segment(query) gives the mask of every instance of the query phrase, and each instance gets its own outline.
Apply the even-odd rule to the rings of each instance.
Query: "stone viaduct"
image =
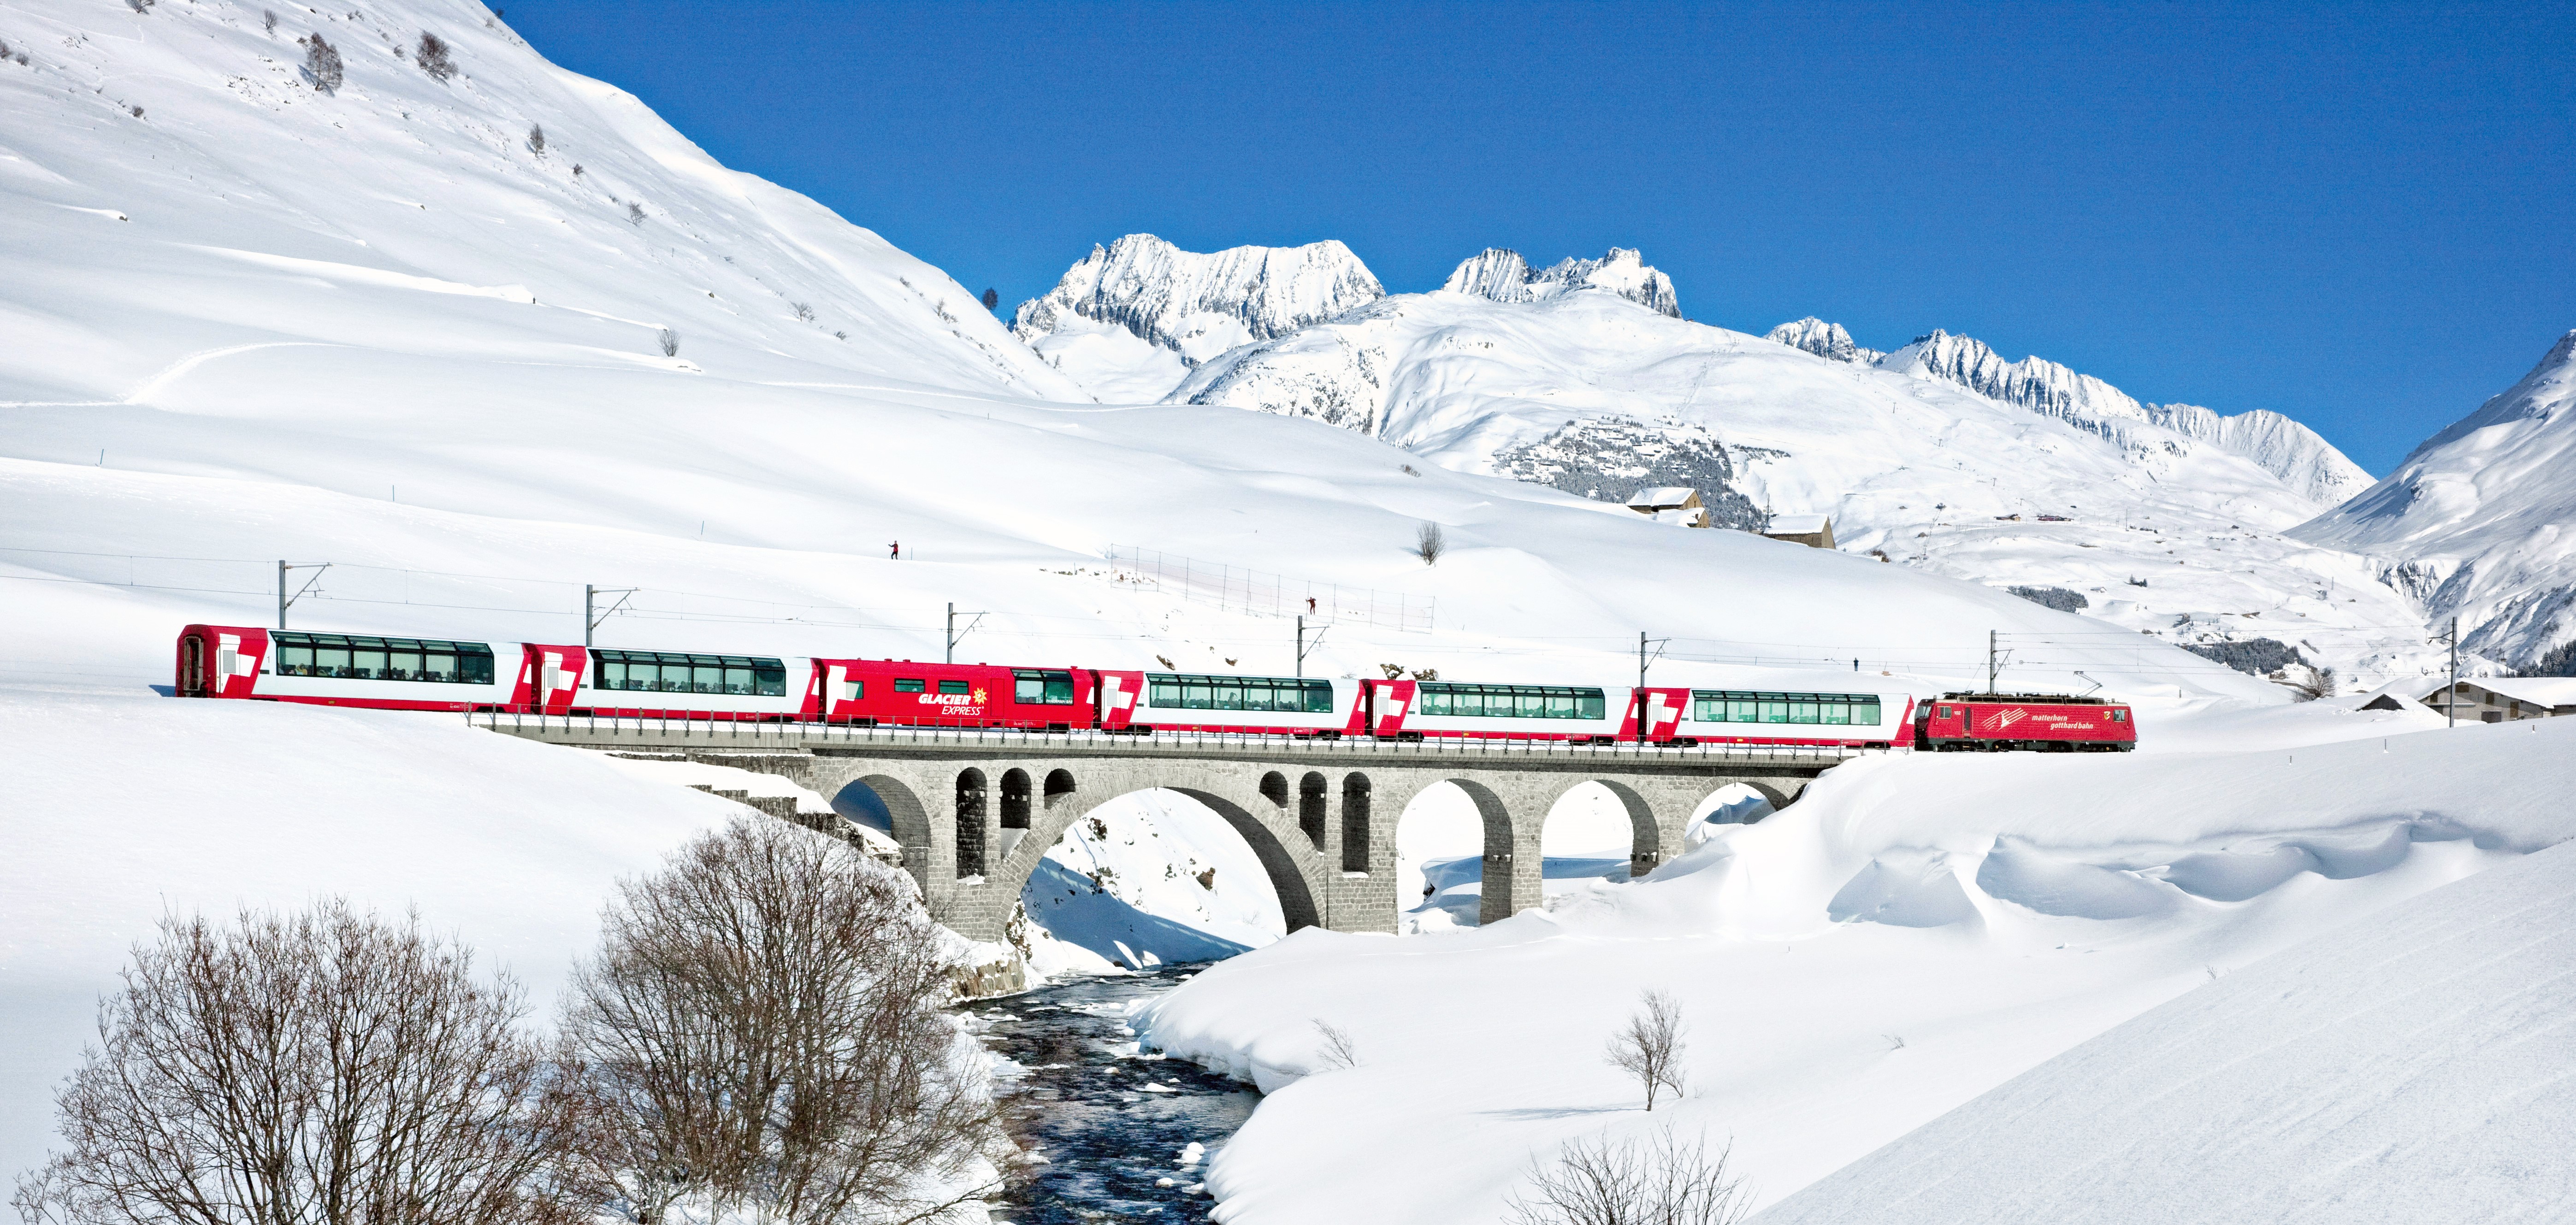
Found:
[[[1484,834],[1480,920],[1490,923],[1541,903],[1541,829],[1555,803],[1583,783],[1600,783],[1625,807],[1631,827],[1631,876],[1643,875],[1681,847],[1684,827],[1705,797],[1729,784],[1744,784],[1784,808],[1821,772],[1863,750],[1564,745],[1556,742],[1393,742],[1262,737],[929,730],[476,715],[473,722],[509,735],[601,750],[679,756],[785,776],[845,807],[847,789],[863,786],[877,798],[934,915],[970,939],[999,940],[1032,870],[1066,830],[1105,802],[1143,790],[1167,789],[1190,797],[1221,815],[1256,852],[1278,894],[1289,930],[1310,926],[1357,932],[1392,932],[1404,901],[1396,896],[1396,825],[1416,796],[1444,782],[1458,787],[1481,814]]]

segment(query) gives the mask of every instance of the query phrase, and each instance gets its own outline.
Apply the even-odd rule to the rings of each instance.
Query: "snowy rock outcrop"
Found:
[[[2427,439],[2393,472],[2366,491],[2292,533],[2304,541],[2399,559],[2392,580],[2437,583],[2424,600],[2435,620],[2460,617],[2464,646],[2517,667],[2536,666],[2555,648],[2576,639],[2576,505],[2576,330],[2560,337],[2527,376],[2471,414]]]
[[[1810,316],[1779,325],[1766,334],[1767,339],[1835,361],[1858,364],[1873,364],[1886,355],[1880,351],[1859,346],[1841,325]]]
[[[1183,371],[1239,345],[1275,337],[1384,297],[1386,292],[1357,256],[1339,241],[1328,240],[1291,248],[1244,246],[1211,253],[1187,252],[1151,234],[1130,234],[1094,251],[1071,267],[1051,292],[1018,307],[1012,331],[1053,362],[1068,337],[1094,337],[1104,324],[1124,331],[1144,345],[1121,348],[1136,363],[1152,363],[1156,349],[1178,357],[1174,377],[1161,385],[1167,390]],[[1088,365],[1097,380],[1104,363]]]
[[[2149,418],[2164,427],[2249,459],[2278,476],[2291,488],[2323,506],[2336,506],[2371,485],[2369,474],[2303,424],[2281,414],[2261,409],[2225,416],[2203,407],[2184,404],[2145,404]]]
[[[1532,302],[1582,288],[1608,291],[1671,318],[1680,318],[1677,296],[1668,276],[1643,263],[1640,251],[1613,247],[1601,260],[1568,258],[1545,270],[1532,270],[1518,252],[1492,247],[1461,263],[1442,286],[1444,291],[1468,294],[1506,303]]]

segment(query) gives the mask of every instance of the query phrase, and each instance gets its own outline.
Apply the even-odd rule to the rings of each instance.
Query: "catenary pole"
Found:
[[[945,653],[944,662],[950,664],[954,663],[955,629],[955,607],[952,601],[946,605]]]
[[[2456,727],[2456,706],[2460,695],[2458,653],[2458,619],[2456,615],[2450,620],[2448,632],[2449,658],[2449,692],[2446,704],[2447,721],[2446,727]]]
[[[277,621],[276,628],[281,631],[287,628],[286,621],[288,602],[286,590],[288,566],[286,560],[280,559],[277,564]]]

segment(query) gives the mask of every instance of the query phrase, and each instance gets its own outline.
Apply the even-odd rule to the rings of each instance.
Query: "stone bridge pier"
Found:
[[[1145,790],[1166,789],[1190,797],[1223,817],[1256,853],[1280,899],[1289,930],[1315,926],[1351,932],[1392,932],[1406,900],[1396,895],[1396,829],[1408,806],[1428,788],[1455,783],[1483,818],[1481,921],[1491,923],[1541,903],[1542,827],[1557,801],[1584,783],[1600,783],[1624,806],[1631,826],[1631,876],[1643,875],[1681,848],[1685,825],[1704,798],[1730,784],[1745,784],[1784,808],[1833,760],[1794,763],[1602,755],[1383,754],[1360,751],[1188,756],[1166,752],[1135,753],[882,750],[856,745],[817,747],[798,753],[692,751],[696,759],[783,774],[829,798],[862,784],[884,805],[908,868],[936,916],[968,938],[999,941],[1037,861],[1066,831],[1103,803]]]

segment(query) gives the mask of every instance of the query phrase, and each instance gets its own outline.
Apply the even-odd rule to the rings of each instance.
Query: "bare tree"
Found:
[[[999,295],[996,289],[989,287],[981,295],[980,302],[988,311],[997,308],[999,301]]]
[[[532,124],[527,137],[527,144],[535,156],[542,157],[546,150],[546,139],[541,124]]]
[[[628,206],[628,220],[639,227],[648,217],[640,202],[629,201]]]
[[[263,9],[262,14],[263,27],[265,32],[273,35],[276,29],[278,18],[274,11],[270,9]]]
[[[1729,1169],[1731,1146],[1710,1154],[1704,1134],[1685,1139],[1668,1126],[1649,1138],[1580,1137],[1566,1146],[1552,1165],[1534,1165],[1528,1192],[1516,1190],[1507,1195],[1507,1225],[1734,1225],[1750,1213],[1750,1195]]]
[[[680,336],[675,330],[668,328],[659,329],[657,339],[665,357],[676,357],[680,347]]]
[[[314,86],[320,92],[335,93],[344,81],[344,70],[341,55],[316,31],[305,40],[307,48],[306,71]]]
[[[1347,1031],[1320,1019],[1314,1019],[1312,1023],[1321,1040],[1321,1049],[1316,1059],[1315,1070],[1320,1071],[1342,1070],[1359,1066],[1360,1062],[1355,1041]],[[1203,882],[1213,880],[1212,868]]]
[[[660,872],[621,883],[597,958],[576,971],[566,1029],[592,1097],[594,1172],[618,1185],[638,1220],[659,1223],[664,1208],[700,1196],[716,1211],[805,1223],[918,1221],[990,1192],[990,1183],[958,1189],[973,1173],[1008,1157],[991,1098],[944,1009],[954,970],[908,877],[869,860],[839,840],[767,818],[747,817],[683,847]]]
[[[1445,550],[1445,539],[1442,527],[1436,523],[1425,522],[1418,525],[1414,551],[1429,565],[1435,565]]]
[[[58,1127],[68,1146],[19,1182],[13,1202],[27,1222],[225,1224],[261,1222],[404,1225],[586,1221],[600,1197],[554,1173],[572,1152],[574,1100],[541,1043],[521,1032],[522,990],[505,975],[486,983],[474,974],[470,948],[422,933],[416,915],[397,927],[333,899],[292,915],[244,911],[232,927],[216,927],[201,917],[163,919],[157,943],[137,947],[120,989],[101,1000],[97,1043],[57,1095]]]
[[[810,305],[802,302],[795,302],[791,304],[795,318],[801,322],[811,323],[815,318],[815,314]]]
[[[452,61],[450,45],[433,33],[424,31],[420,36],[415,58],[420,67],[435,80],[445,83],[457,72],[457,65]]]
[[[1686,1077],[1678,1063],[1685,1044],[1681,1036],[1685,1027],[1678,1002],[1669,992],[1649,990],[1641,995],[1641,1008],[1610,1042],[1606,1061],[1638,1080],[1646,1092],[1646,1109],[1651,1113],[1660,1090],[1670,1090],[1676,1097],[1686,1093]]]

